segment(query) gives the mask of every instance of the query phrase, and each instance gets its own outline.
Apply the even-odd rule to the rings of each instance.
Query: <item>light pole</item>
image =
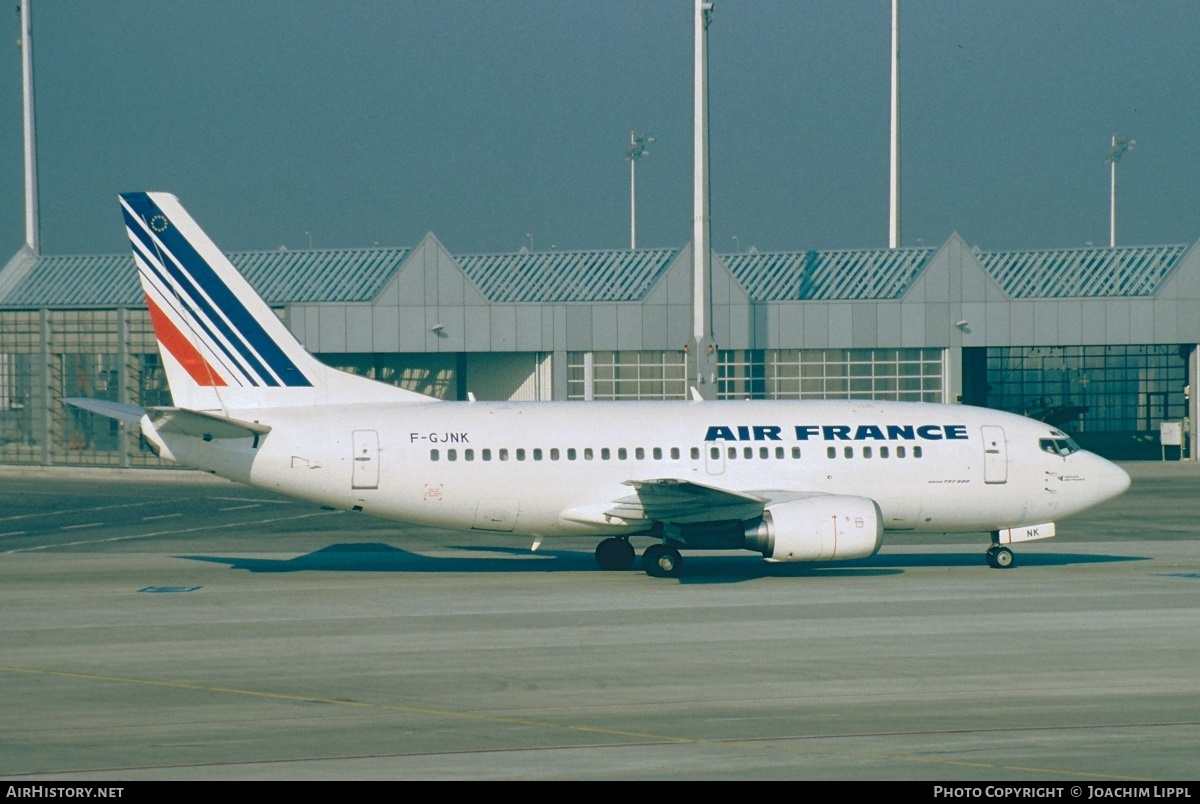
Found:
[[[1116,242],[1116,169],[1117,163],[1128,150],[1132,150],[1136,141],[1128,137],[1120,137],[1114,132],[1112,136],[1111,148],[1105,159],[1111,165],[1110,194],[1110,248],[1115,248]]]
[[[636,162],[649,153],[645,148],[649,143],[654,141],[654,137],[645,135],[637,135],[631,128],[630,135],[630,146],[625,157],[630,161],[631,201],[631,250],[636,249]]]
[[[899,15],[898,0],[892,0],[891,51],[891,95],[890,118],[890,163],[889,186],[889,249],[899,249],[900,237],[900,164],[899,141],[900,136],[899,119]]]

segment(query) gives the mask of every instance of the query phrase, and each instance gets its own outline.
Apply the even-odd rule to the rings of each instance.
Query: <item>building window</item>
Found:
[[[568,399],[622,400],[627,399],[685,399],[687,395],[686,370],[686,354],[682,351],[641,351],[624,350],[620,351],[568,352]]]
[[[819,399],[864,399],[938,402],[943,401],[943,353],[941,349],[896,349],[722,350],[719,355],[718,398]]]
[[[1162,421],[1179,421],[1187,417],[1187,347],[1175,345],[1121,345],[1105,346],[1009,347],[987,349],[987,406],[1039,419],[1068,433],[1103,432],[1158,432]]]

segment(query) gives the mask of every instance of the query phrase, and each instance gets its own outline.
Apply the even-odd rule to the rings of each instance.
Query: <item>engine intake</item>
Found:
[[[881,509],[874,500],[864,497],[837,495],[819,495],[803,499],[767,506],[760,522],[745,528],[745,548],[761,552],[768,560],[784,562],[803,561],[830,561],[870,557],[878,550],[883,530]]]

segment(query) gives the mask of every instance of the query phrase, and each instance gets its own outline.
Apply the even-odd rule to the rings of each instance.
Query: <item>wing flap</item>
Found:
[[[606,502],[584,504],[564,510],[559,516],[564,520],[586,524],[620,527],[644,527],[655,521],[680,525],[738,520],[747,521],[761,517],[766,506],[816,496],[822,496],[822,492],[794,490],[732,490],[675,478],[624,481],[624,485],[632,487],[634,494]]]
[[[674,478],[662,478],[647,480],[632,480],[624,483],[634,489],[634,495],[616,500],[606,514],[628,520],[654,520],[681,524],[738,519],[749,519],[760,515],[767,500],[757,494],[720,488]]]

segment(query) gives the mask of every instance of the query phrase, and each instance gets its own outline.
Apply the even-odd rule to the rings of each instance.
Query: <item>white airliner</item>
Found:
[[[1003,569],[1014,562],[1008,544],[1054,536],[1054,522],[1125,492],[1130,478],[1120,467],[1082,449],[1055,427],[1007,413],[959,405],[864,401],[445,402],[326,367],[307,352],[171,194],[127,193],[120,201],[175,407],[148,408],[75,398],[70,403],[134,424],[162,457],[230,479],[331,507],[434,527],[524,534],[537,544],[549,536],[599,537],[596,559],[604,570],[627,570],[636,562],[630,536],[652,538],[641,562],[650,575],[675,576],[682,567],[681,549],[747,549],[774,561],[830,561],[868,557],[877,551],[885,533],[990,531],[989,565]]]

